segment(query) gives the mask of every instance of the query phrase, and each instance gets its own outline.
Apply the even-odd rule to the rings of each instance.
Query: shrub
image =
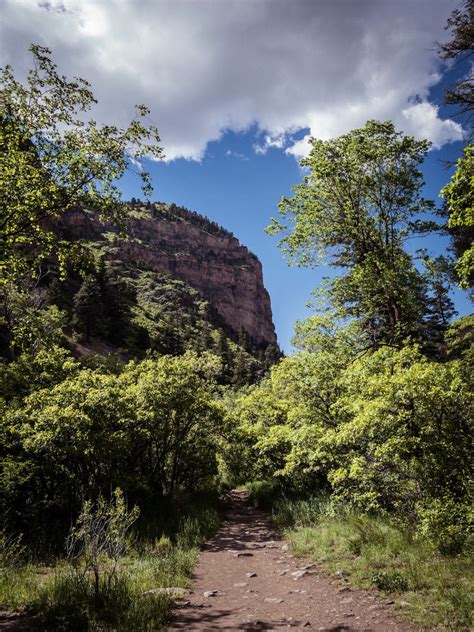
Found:
[[[379,573],[372,576],[371,583],[377,587],[380,590],[387,592],[402,592],[408,590],[408,582],[406,578],[397,571],[386,571]]]
[[[128,511],[122,491],[117,488],[114,493],[114,498],[108,504],[104,499],[100,499],[95,507],[90,501],[86,501],[76,524],[71,530],[67,540],[68,558],[76,563],[75,567],[79,577],[85,578],[89,573],[93,573],[96,599],[99,600],[101,596],[101,584],[106,585],[109,590],[116,577],[118,560],[125,555],[127,546],[126,537],[131,525],[137,520],[139,513],[138,506]]]
[[[466,504],[461,503],[450,497],[445,497],[441,499],[434,499],[427,507],[419,509],[420,519],[419,533],[430,541],[443,555],[455,555],[472,545],[473,519],[472,509]]]

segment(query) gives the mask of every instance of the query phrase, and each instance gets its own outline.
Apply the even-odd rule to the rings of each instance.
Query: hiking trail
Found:
[[[294,558],[284,541],[276,532],[267,515],[246,503],[247,492],[233,491],[228,496],[225,521],[218,533],[204,545],[193,575],[194,583],[184,600],[179,600],[169,630],[199,630],[252,631],[289,629],[334,632],[362,631],[367,632],[413,632],[417,628],[399,620],[392,614],[390,601],[372,591],[352,590],[345,579],[332,577],[319,568],[317,562]]]

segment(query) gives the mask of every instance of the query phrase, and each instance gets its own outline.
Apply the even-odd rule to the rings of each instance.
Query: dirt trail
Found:
[[[245,492],[232,492],[224,526],[204,547],[194,574],[195,582],[187,602],[177,609],[170,630],[243,630],[252,631],[290,628],[331,632],[367,631],[380,632],[412,632],[416,629],[394,618],[389,605],[369,591],[355,591],[344,585],[344,579],[336,580],[319,571],[316,564],[293,558],[283,541],[277,534],[264,513],[247,505]]]

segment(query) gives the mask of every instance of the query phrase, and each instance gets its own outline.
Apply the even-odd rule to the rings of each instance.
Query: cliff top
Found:
[[[139,219],[158,219],[162,221],[177,222],[185,222],[197,227],[207,233],[215,236],[226,237],[234,240],[240,243],[233,233],[209,218],[197,212],[175,204],[168,204],[158,201],[153,202],[149,201],[145,202],[135,198],[126,203],[130,209],[130,216]],[[258,260],[258,257],[246,247],[244,247],[251,257]]]

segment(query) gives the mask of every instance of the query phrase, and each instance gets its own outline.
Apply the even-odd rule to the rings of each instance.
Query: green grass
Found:
[[[174,597],[159,590],[174,587],[189,588],[191,574],[196,562],[200,545],[220,527],[220,520],[215,496],[206,496],[182,500],[167,517],[167,535],[155,524],[141,523],[131,538],[128,554],[120,560],[119,568],[111,581],[107,581],[107,572],[102,575],[99,597],[95,594],[93,578],[63,560],[48,568],[26,564],[22,566],[18,560],[0,574],[0,608],[11,610],[25,610],[37,614],[45,629],[78,632],[97,630],[108,630],[146,632],[162,627],[169,621]],[[152,532],[158,537],[147,537]]]
[[[275,522],[284,531],[295,555],[313,558],[321,562],[325,569],[349,580],[355,587],[378,588],[395,600],[395,606],[399,612],[414,622],[446,630],[469,630],[474,623],[474,577],[472,559],[467,555],[443,556],[429,543],[413,536],[388,520],[345,512],[324,499],[315,498],[304,501],[280,501],[275,504],[273,512]]]
[[[0,609],[6,609],[17,610],[22,608],[33,601],[39,596],[42,583],[45,581],[40,569],[31,565],[18,568],[2,568],[0,574]]]

